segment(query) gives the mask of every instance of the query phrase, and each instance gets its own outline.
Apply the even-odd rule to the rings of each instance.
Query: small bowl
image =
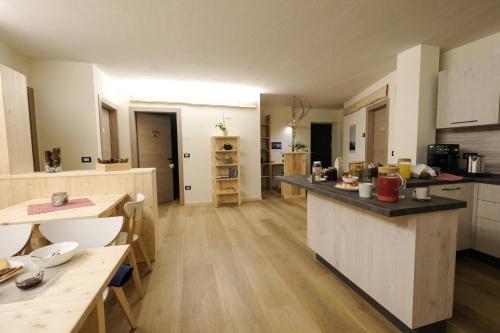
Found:
[[[342,179],[344,183],[349,183],[347,184],[352,183],[358,181],[359,177],[356,176],[348,177],[343,176]]]
[[[57,243],[37,249],[30,253],[30,257],[38,258],[42,261],[42,265],[44,265],[51,259],[51,255],[55,252],[59,250],[61,254],[57,255],[47,267],[52,267],[60,265],[70,260],[73,256],[79,244],[76,242],[60,242],[62,243]]]

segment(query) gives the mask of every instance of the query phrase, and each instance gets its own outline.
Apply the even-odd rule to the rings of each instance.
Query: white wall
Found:
[[[363,98],[371,94],[386,85],[388,85],[389,108],[388,106],[389,117],[388,149],[388,157],[387,159],[389,163],[393,163],[397,162],[397,156],[392,156],[391,152],[394,151],[397,145],[396,130],[396,98],[397,100],[396,91],[396,84],[397,72],[393,71],[377,81],[344,103],[344,107],[346,108]],[[344,151],[349,149],[348,148],[349,141],[344,141],[343,147]],[[365,125],[363,125],[363,132],[366,132]],[[346,157],[344,154],[344,162],[346,162]],[[366,120],[364,120],[365,124]]]
[[[483,59],[492,54],[496,54],[500,53],[500,32],[477,40],[442,53],[440,59],[440,70],[446,70],[452,67],[461,67]]]
[[[29,75],[29,62],[28,58],[18,52],[10,47],[6,44],[0,40],[0,63],[17,71],[27,76]]]
[[[226,119],[226,125],[229,131],[229,135],[240,136],[241,191],[243,199],[261,199],[260,176],[260,151],[259,140],[260,114],[258,108],[250,108],[206,106],[202,106],[183,104],[175,104],[155,103],[154,107],[176,108],[181,110],[182,140],[182,147],[181,156],[185,153],[189,153],[192,157],[183,159],[184,175],[184,185],[189,185],[193,188],[184,194],[185,204],[206,203],[212,202],[211,136],[222,135],[213,125],[223,120],[223,112]],[[130,137],[128,111],[121,107],[119,113],[127,112],[127,119],[121,119],[127,124],[119,127],[120,136],[126,136]],[[120,146],[120,152],[131,155],[130,139],[127,145]],[[130,105],[136,107],[145,105],[152,106],[144,103],[132,103]]]
[[[32,60],[30,64],[30,83],[34,90],[40,160],[43,165],[44,151],[60,146],[62,153],[62,170],[95,169],[94,163],[98,155],[98,149],[96,119],[96,107],[93,74],[94,74],[93,64],[75,62],[40,60]],[[81,156],[92,156],[92,163],[81,163]]]
[[[303,118],[296,129],[296,141],[305,144],[310,150],[311,128],[311,123],[330,123],[336,125],[333,130],[332,143],[332,164],[336,157],[342,156],[342,143],[343,137],[342,132],[343,110],[339,109],[325,109],[313,108],[306,117]],[[291,151],[292,134],[292,130],[288,125],[291,118],[291,106],[279,106],[261,105],[261,118],[267,115],[271,115],[271,142],[276,141],[282,142],[282,150],[271,150],[271,159],[277,163],[281,163],[282,159],[282,153]],[[309,157],[307,161],[307,170],[310,168]]]
[[[366,134],[366,108],[363,108],[355,112],[344,117],[343,128],[343,167],[345,171],[349,170],[349,163],[355,161],[365,161],[366,152],[366,137],[362,134]],[[350,128],[352,125],[356,125],[356,146],[354,151],[350,151],[349,148]]]

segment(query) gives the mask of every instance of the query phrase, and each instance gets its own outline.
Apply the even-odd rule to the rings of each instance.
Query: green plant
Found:
[[[296,142],[292,145],[290,145],[292,149],[292,151],[299,151],[305,149],[307,146],[305,144],[298,142]]]
[[[227,133],[227,129],[224,123],[220,122],[215,125],[215,128],[217,128],[222,131],[225,136]]]

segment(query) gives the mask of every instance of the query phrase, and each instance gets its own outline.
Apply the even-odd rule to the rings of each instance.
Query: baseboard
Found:
[[[458,259],[459,258],[470,257],[478,260],[482,262],[498,268],[500,268],[500,258],[495,257],[477,250],[469,248],[470,249],[466,249],[458,251],[457,251],[456,255]]]
[[[347,277],[328,262],[318,254],[316,252],[316,259],[320,262],[336,275],[353,290],[357,293],[363,298],[388,320],[398,328],[401,332],[408,333],[445,333],[447,325],[447,320],[439,321],[428,325],[413,329],[406,325],[389,311],[359,287]]]

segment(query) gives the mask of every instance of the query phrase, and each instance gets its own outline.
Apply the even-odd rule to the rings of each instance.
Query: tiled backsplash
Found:
[[[485,167],[485,171],[487,171],[500,174],[500,126],[488,126],[486,127],[456,128],[450,129],[443,129],[437,130],[436,143],[443,144],[459,144],[461,157],[460,162],[460,167],[465,169],[465,162],[462,158],[463,152],[476,152],[482,155],[486,156]]]

